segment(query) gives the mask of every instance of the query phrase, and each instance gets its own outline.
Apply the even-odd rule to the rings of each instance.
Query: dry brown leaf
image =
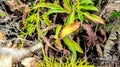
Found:
[[[88,35],[88,43],[87,41],[88,50],[92,47],[96,45],[97,41],[97,36],[96,35],[89,24],[82,24],[83,29],[87,31],[86,32]]]
[[[68,35],[77,30],[80,26],[80,22],[76,22],[78,21],[74,22],[66,26],[62,29],[60,34],[60,38],[62,38]]]
[[[99,26],[99,30],[101,34],[102,36],[103,34],[104,38],[103,43],[105,42],[107,38],[106,39],[106,34],[104,30],[100,27]]]

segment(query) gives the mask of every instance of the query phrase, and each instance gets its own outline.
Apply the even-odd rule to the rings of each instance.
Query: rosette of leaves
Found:
[[[37,31],[40,37],[40,31],[41,31],[39,23],[43,24],[47,26],[50,26],[52,23],[49,18],[49,15],[55,13],[53,14],[63,13],[67,14],[67,18],[68,19],[64,20],[64,25],[58,25],[58,26],[54,32],[55,33],[55,37],[53,37],[57,40],[55,41],[57,45],[59,45],[62,49],[62,44],[61,42],[62,38],[65,44],[66,44],[68,48],[72,53],[74,55],[71,55],[75,58],[77,57],[76,52],[76,51],[80,53],[83,53],[82,49],[78,43],[68,37],[68,35],[71,35],[69,34],[76,32],[74,31],[79,31],[79,27],[80,28],[82,23],[86,20],[90,21],[95,24],[100,24],[98,23],[105,25],[105,24],[104,20],[100,17],[94,14],[90,13],[91,12],[97,12],[98,10],[94,5],[93,1],[91,0],[63,0],[63,3],[61,7],[60,2],[59,0],[55,0],[53,3],[49,3],[48,1],[48,3],[44,2],[45,1],[39,3],[30,10],[35,13],[32,14],[35,15],[33,14],[37,15],[33,18],[31,19],[36,20],[35,22],[29,20],[32,20],[30,19],[26,20],[24,24],[26,27],[23,28],[28,30],[27,32],[29,35],[34,32],[35,29],[39,30]],[[40,12],[44,9],[46,10],[44,12]],[[30,27],[33,27],[33,29],[30,29]],[[29,16],[29,19],[31,16],[33,15]],[[27,22],[30,21],[32,23]],[[29,31],[30,30],[32,31]]]

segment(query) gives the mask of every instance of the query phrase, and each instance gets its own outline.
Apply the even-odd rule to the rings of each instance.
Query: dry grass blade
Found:
[[[101,48],[99,44],[96,44],[96,47],[98,54],[99,57],[103,57],[103,53]]]

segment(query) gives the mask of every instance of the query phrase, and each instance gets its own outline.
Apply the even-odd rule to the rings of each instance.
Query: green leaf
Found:
[[[56,43],[59,47],[59,49],[62,49],[62,45],[60,39],[56,39],[55,41]]]
[[[34,32],[36,27],[32,24],[28,24],[27,28],[26,26],[27,32],[27,34],[30,35]]]
[[[81,2],[79,3],[84,4],[93,4],[92,0],[81,0]]]
[[[38,40],[41,41],[40,37],[41,39],[42,30],[40,29],[37,30],[38,34],[37,32],[38,36]]]
[[[57,39],[58,39],[59,34],[62,27],[62,25],[58,25],[56,29],[54,38]]]
[[[90,10],[95,11],[99,11],[95,6],[91,5],[81,5],[80,7],[82,11],[82,9],[85,10]]]
[[[50,3],[39,3],[36,7],[32,8],[34,9],[42,7],[44,7],[52,9],[64,9],[62,7],[56,4]]]
[[[54,38],[57,39],[58,39],[59,34],[62,27],[62,25],[58,25],[56,29]]]
[[[68,11],[60,6],[56,4],[50,3],[39,3],[36,7],[32,8],[34,9],[42,7],[50,8],[46,14],[48,15],[54,13],[68,13]]]
[[[65,37],[64,39],[63,37],[63,40],[68,47],[70,51],[71,50],[73,54],[77,54],[76,53],[77,50],[79,53],[83,53],[83,51],[81,47],[78,45],[80,44],[78,44],[73,40],[69,38]],[[76,57],[75,55],[73,56]]]
[[[113,11],[111,15],[113,17],[117,17],[115,18],[120,17],[120,12],[114,11]]]
[[[94,14],[91,14],[87,12],[82,13],[84,14],[85,18],[89,19],[90,20],[94,23],[96,24],[100,23],[104,25],[105,25],[105,24],[104,20],[100,17]]]
[[[69,13],[71,13],[71,9],[72,11],[70,3],[72,1],[68,0],[63,0],[64,5],[63,3],[64,8],[68,10]]]
[[[84,19],[83,16],[83,13],[79,10],[76,12],[78,13],[78,17],[81,22],[81,25]]]
[[[76,49],[74,49],[74,45],[70,43],[72,42],[69,41],[72,41],[68,38],[67,37],[63,38],[64,43],[68,46],[68,48],[72,53],[72,57],[77,58]]]
[[[23,22],[27,25],[28,22],[33,23],[31,22],[35,21],[36,15],[37,14],[33,14],[29,16],[26,20],[27,22]]]
[[[47,26],[50,26],[51,24],[51,22],[48,17],[46,13],[45,12],[42,16],[44,21]]]
[[[80,53],[83,53],[83,51],[79,44],[78,44],[73,40],[69,38],[67,38],[67,39],[69,43],[69,45],[72,45],[74,49]]]
[[[50,9],[45,13],[48,15],[54,13],[67,13],[67,10],[63,9]]]
[[[73,11],[69,16],[66,23],[64,24],[67,25],[68,25],[74,22],[75,18],[75,12]]]

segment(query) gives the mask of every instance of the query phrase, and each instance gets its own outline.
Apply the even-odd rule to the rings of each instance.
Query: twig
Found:
[[[41,36],[44,41],[44,43],[45,41],[47,45],[53,49],[57,51],[57,49],[51,46],[51,45],[48,41],[46,37],[44,36],[44,32],[49,30],[53,28],[55,28],[59,25],[52,25],[54,26],[50,26],[42,30]]]

